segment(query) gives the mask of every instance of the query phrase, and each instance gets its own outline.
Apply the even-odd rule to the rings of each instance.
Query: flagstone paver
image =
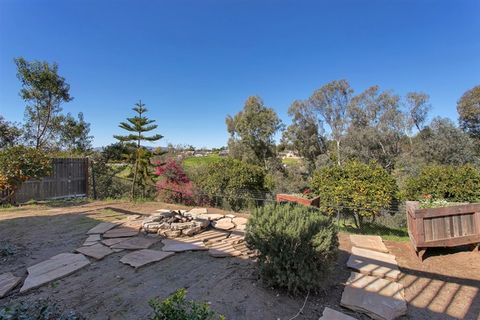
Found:
[[[367,235],[350,235],[350,239],[353,246],[366,249],[382,252],[388,253],[389,252],[382,240],[383,239],[379,236]]]
[[[212,213],[210,213],[205,214],[201,214],[197,215],[197,218],[202,219],[206,219],[212,221],[218,220],[224,218],[225,216],[221,214]]]
[[[319,318],[319,320],[356,320],[356,318],[354,318],[341,312],[325,307],[322,317]]]
[[[118,224],[110,222],[102,222],[88,231],[87,234],[102,234],[111,229],[117,226]]]
[[[406,302],[404,297],[402,284],[385,279],[361,274],[360,273],[352,272],[346,284],[341,300],[341,305],[350,309],[364,313],[374,319],[385,320],[392,320],[405,314],[407,310]]]
[[[235,223],[234,225],[231,221],[233,220],[230,218],[223,218],[212,222],[212,226],[217,229],[224,230],[229,230],[235,228]]]
[[[27,268],[28,274],[20,291],[23,292],[50,282],[71,274],[80,269],[90,264],[90,262],[83,254],[63,253],[42,262]]]
[[[162,260],[175,254],[174,252],[157,251],[157,250],[144,249],[142,250],[135,251],[126,255],[120,259],[120,262],[127,264],[135,268],[139,268],[148,264]]]
[[[352,253],[347,262],[348,267],[360,273],[390,279],[395,281],[399,279],[401,274],[394,255],[389,254],[362,248],[352,247]]]
[[[6,272],[8,273],[1,274],[0,277],[0,298],[2,298],[21,281],[21,279],[23,278],[14,276],[11,272]]]
[[[102,259],[106,256],[113,253],[113,251],[108,247],[102,244],[99,243],[94,245],[85,247],[81,247],[75,250],[78,252],[98,260]]]
[[[157,238],[133,237],[135,238],[129,238],[121,242],[115,244],[110,247],[113,249],[126,249],[130,250],[145,249],[149,248],[152,245],[159,241],[159,239]]]
[[[193,208],[187,212],[189,214],[195,217],[199,215],[209,214],[207,208]]]
[[[202,241],[196,242],[184,242],[180,240],[165,239],[161,241],[165,244],[161,251],[177,252],[190,251],[199,251],[208,250],[208,249],[204,244]]]
[[[103,234],[104,239],[105,238],[111,238],[130,237],[135,236],[139,233],[139,229],[137,228],[123,227],[119,227],[121,228],[116,228],[108,231]]]
[[[126,240],[126,238],[108,238],[110,239],[105,239],[101,241],[104,245],[111,246],[118,243]]]

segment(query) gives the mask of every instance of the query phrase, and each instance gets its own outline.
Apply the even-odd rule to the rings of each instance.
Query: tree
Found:
[[[121,122],[119,127],[131,133],[125,136],[119,135],[114,135],[114,138],[124,143],[136,142],[136,146],[133,153],[129,156],[134,165],[133,170],[133,177],[131,189],[131,194],[132,200],[135,196],[135,188],[139,171],[141,171],[142,175],[145,174],[145,159],[151,155],[145,151],[141,144],[144,141],[154,142],[159,140],[164,137],[158,134],[150,136],[146,136],[145,133],[156,129],[159,125],[153,124],[156,121],[149,119],[143,115],[148,111],[140,100],[132,109],[138,114],[132,118],[127,118],[127,122]]]
[[[73,99],[69,93],[70,86],[65,81],[65,79],[58,74],[58,65],[55,63],[51,65],[47,62],[37,61],[28,62],[22,57],[15,59],[17,70],[17,77],[21,81],[22,87],[20,91],[20,95],[27,104],[25,111],[25,121],[26,137],[36,149],[45,147],[52,138],[53,134],[57,131],[60,124],[58,116],[62,109],[60,105],[64,102],[68,102]]]
[[[430,96],[425,93],[421,92],[411,92],[407,94],[406,100],[408,107],[408,124],[410,131],[414,125],[419,132],[424,128],[424,124],[427,118],[428,113],[431,108],[431,106],[428,101]]]
[[[337,163],[341,165],[342,156],[341,155],[341,143],[348,127],[348,119],[346,115],[347,110],[353,91],[349,84],[346,80],[335,80],[323,86],[314,92],[309,101],[312,107],[318,112],[325,122],[330,128],[331,135],[336,144],[336,151]]]
[[[0,203],[7,202],[12,202],[17,191],[21,187],[22,183],[30,179],[43,177],[49,175],[51,171],[51,161],[42,151],[35,149],[22,146],[16,146],[0,151],[0,191],[7,191],[5,196],[0,199]]]
[[[472,136],[478,139],[480,138],[480,85],[479,85],[465,92],[457,103],[457,110],[459,114],[459,118],[460,126],[463,130]]]
[[[352,98],[351,102],[348,107],[348,115],[351,120],[347,132],[345,139],[344,153],[350,158],[359,160],[365,163],[372,161],[376,161],[388,170],[392,170],[396,159],[401,152],[402,140],[404,136],[404,115],[400,108],[400,97],[389,91],[380,91],[379,86],[372,86],[360,94]]]
[[[13,147],[18,141],[23,133],[18,124],[9,122],[10,121],[6,121],[4,117],[0,115],[0,149],[3,149],[9,147]]]
[[[432,120],[430,125],[419,133],[414,139],[413,145],[415,152],[415,156],[422,159],[426,164],[453,165],[462,165],[475,162],[475,145],[473,140],[453,123],[450,119],[437,117]]]
[[[233,117],[227,116],[226,121],[227,127],[230,137],[228,144],[230,153],[232,157],[265,167],[268,167],[268,160],[276,157],[276,152],[274,140],[274,136],[282,127],[281,121],[273,109],[266,107],[260,97],[252,96],[247,99],[243,110],[238,113]]]
[[[318,156],[326,152],[326,138],[322,135],[323,131],[322,123],[321,122],[308,106],[308,102],[295,100],[288,110],[289,115],[292,117],[292,123],[283,134],[282,141],[283,144],[289,145],[307,162],[309,171],[313,171],[315,167],[315,162]]]
[[[60,143],[63,147],[72,152],[77,153],[83,154],[92,149],[92,142],[93,136],[89,136],[90,128],[90,123],[85,122],[83,114],[81,111],[78,115],[78,120],[76,119],[69,113],[64,117],[62,119],[62,123],[60,131]]]
[[[348,161],[341,167],[337,165],[323,167],[315,172],[311,182],[312,190],[321,197],[320,209],[327,214],[334,215],[341,211],[353,217],[355,224],[358,228],[362,227],[365,218],[370,218],[372,222],[383,210],[390,208],[392,204],[397,198],[398,189],[395,179],[385,170],[379,165],[374,163],[366,164],[355,161]]]

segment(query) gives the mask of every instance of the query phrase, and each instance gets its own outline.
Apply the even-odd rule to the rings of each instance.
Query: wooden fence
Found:
[[[32,200],[48,200],[72,197],[77,197],[88,196],[88,158],[52,158],[52,172],[51,176],[44,177],[38,180],[30,180],[24,183],[14,196],[17,203],[23,203]]]

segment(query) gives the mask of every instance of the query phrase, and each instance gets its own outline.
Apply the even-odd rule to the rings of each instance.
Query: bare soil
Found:
[[[66,310],[75,310],[89,319],[148,319],[151,312],[147,301],[155,297],[165,298],[181,286],[188,289],[188,298],[211,303],[213,309],[231,319],[289,319],[295,315],[304,303],[305,297],[290,297],[283,292],[267,287],[259,280],[254,261],[237,258],[212,258],[205,252],[193,252],[181,253],[160,262],[136,270],[119,262],[125,251],[111,255],[86,267],[67,277],[24,294],[18,294],[18,288],[0,301],[0,306],[22,301],[31,301],[41,298],[47,298],[58,303]],[[14,255],[0,257],[0,273],[11,271],[18,276],[26,276],[26,268],[62,252],[71,252],[80,246],[86,238],[85,233],[100,221],[112,221],[122,219],[129,214],[149,214],[160,208],[180,208],[176,206],[157,203],[94,202],[67,207],[50,207],[46,205],[29,206],[10,210],[0,209],[0,243],[8,242],[16,248]],[[405,293],[409,302],[407,319],[480,319],[480,254],[468,251],[432,251],[423,264],[419,262],[408,243],[386,241],[387,248],[396,255],[403,274],[401,281],[405,287]],[[340,252],[335,273],[332,278],[332,286],[323,293],[309,296],[303,312],[295,319],[318,319],[326,306],[336,309],[360,319],[366,319],[364,315],[356,314],[339,306],[344,283],[351,272],[345,267],[351,245],[347,234],[339,234]],[[158,249],[162,246],[159,242],[151,248]]]

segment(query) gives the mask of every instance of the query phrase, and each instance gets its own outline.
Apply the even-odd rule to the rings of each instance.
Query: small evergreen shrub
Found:
[[[292,294],[296,294],[310,290],[315,291],[324,287],[328,284],[327,280],[337,258],[338,239],[335,227],[331,219],[322,215],[318,211],[292,204],[276,204],[258,208],[253,213],[248,222],[246,240],[248,244],[259,251],[259,265],[261,277],[269,285],[285,289]]]
[[[410,200],[424,200],[426,196],[432,199],[440,200],[444,199],[450,202],[474,202],[480,200],[480,172],[474,167],[470,165],[460,166],[452,166],[432,165],[423,167],[420,174],[407,178],[405,196]]]
[[[357,228],[361,227],[365,218],[369,218],[372,222],[386,209],[390,209],[397,199],[398,195],[398,188],[395,179],[384,169],[379,165],[375,163],[366,164],[356,161],[350,161],[341,166],[336,165],[326,166],[315,172],[311,182],[312,189],[320,196],[320,209],[324,212],[331,215],[336,215],[338,211],[345,215],[353,217]]]
[[[182,288],[178,290],[170,296],[162,301],[157,298],[149,301],[149,304],[153,310],[154,314],[150,319],[153,320],[204,320],[225,319],[224,317],[214,312],[207,303],[201,303],[193,301],[186,301],[186,290]]]

